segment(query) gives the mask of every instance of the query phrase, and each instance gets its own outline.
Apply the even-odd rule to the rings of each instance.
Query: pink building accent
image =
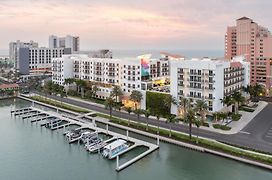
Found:
[[[243,55],[245,56],[247,60],[251,63],[250,83],[253,85],[257,83],[262,85],[266,87],[266,89],[272,89],[272,36],[270,32],[267,28],[260,26],[251,19],[246,17],[243,17],[236,20],[236,26],[227,27],[227,31],[225,37],[225,59],[231,59],[236,56]]]

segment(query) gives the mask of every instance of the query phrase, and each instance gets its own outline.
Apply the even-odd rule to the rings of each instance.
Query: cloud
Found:
[[[254,19],[261,24],[269,28],[272,13],[270,9],[272,2],[268,0],[262,0],[262,2],[255,0],[208,0],[204,1],[194,0],[148,0],[144,1],[128,0],[108,0],[102,1],[83,0],[0,0],[0,16],[1,26],[0,33],[5,35],[0,43],[0,49],[6,49],[8,42],[18,39],[26,40],[33,39],[46,46],[48,37],[51,34],[63,35],[68,34],[73,34],[80,35],[83,49],[94,48],[125,48],[129,47],[134,48],[140,47],[153,48],[192,48],[210,48],[223,49],[223,43],[225,31],[228,25],[234,25],[235,19],[244,16],[248,16]]]

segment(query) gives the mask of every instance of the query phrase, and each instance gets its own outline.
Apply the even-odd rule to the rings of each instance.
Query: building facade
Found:
[[[13,61],[14,63],[14,67],[17,71],[19,68],[18,60],[19,54],[19,49],[22,48],[36,48],[38,47],[38,43],[33,41],[27,42],[22,42],[19,40],[15,41],[17,42],[10,42],[9,45],[9,57],[10,61]]]
[[[54,35],[50,35],[52,36],[49,36],[49,48],[71,48],[72,52],[76,52],[80,50],[80,48],[79,41],[80,41],[78,36],[74,36],[68,35],[64,37],[59,37]]]
[[[272,83],[272,35],[268,29],[259,25],[251,19],[246,17],[241,18],[236,20],[236,26],[228,27],[225,37],[225,59],[231,59],[236,56],[243,55],[245,56],[247,61],[250,62],[251,69],[250,78],[250,83],[253,85],[257,83],[263,85],[267,90],[271,89]]]
[[[238,90],[238,91],[249,84],[249,78],[250,70],[249,63],[245,61],[245,57],[237,57],[230,61],[221,60],[203,59],[194,59],[179,61],[171,61],[170,64],[171,71],[170,80],[171,78],[170,94],[179,101],[183,97],[192,99],[194,101],[200,100],[204,100],[207,104],[210,112],[214,112],[219,111],[224,107],[221,101],[225,96],[229,95]],[[182,108],[180,108],[176,105],[172,105],[171,112],[178,115],[182,115]]]
[[[18,72],[23,75],[34,74],[38,74],[51,73],[51,71],[52,61],[51,63],[52,58],[62,57],[63,54],[71,54],[71,49],[67,48],[56,48],[34,47],[28,48],[30,47],[25,47],[23,48],[19,48],[18,60],[17,61],[18,68]]]
[[[159,59],[156,63],[154,59],[149,59],[149,56],[142,56],[135,58],[116,59],[112,58],[91,58],[85,54],[73,54],[71,55],[64,55],[59,58],[54,58],[52,61],[52,81],[60,85],[64,85],[65,79],[70,78],[82,79],[96,83],[99,87],[102,92],[98,93],[98,97],[104,99],[109,97],[111,91],[114,85],[120,86],[120,87],[124,94],[124,96],[128,96],[133,90],[142,90],[146,80],[153,77],[159,78],[160,75],[166,76],[170,73],[165,71],[169,70],[168,65],[166,61],[162,63]],[[156,70],[159,69],[159,73],[158,71],[152,73],[151,65],[156,65]]]

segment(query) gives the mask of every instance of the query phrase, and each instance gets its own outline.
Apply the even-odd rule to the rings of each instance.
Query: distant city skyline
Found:
[[[267,0],[260,1],[256,0],[220,0],[208,0],[204,1],[190,0],[152,0],[144,1],[120,0],[110,0],[102,2],[99,1],[91,2],[87,0],[60,0],[56,1],[50,0],[1,0],[0,5],[1,35],[0,50],[4,51],[8,49],[8,42],[19,40],[26,41],[33,40],[39,42],[40,46],[48,46],[48,41],[49,35],[53,34],[59,36],[64,36],[68,34],[79,36],[81,49],[98,49],[103,48],[118,49],[204,49],[210,50],[213,49],[224,50],[224,36],[227,26],[235,24],[235,20],[243,16],[249,17],[272,30],[270,20],[272,13],[270,9],[272,2]]]

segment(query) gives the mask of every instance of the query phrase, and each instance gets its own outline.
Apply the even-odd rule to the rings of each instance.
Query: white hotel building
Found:
[[[151,57],[148,55],[140,56],[137,58],[115,59],[109,58],[91,58],[87,55],[81,54],[74,54],[70,55],[64,55],[58,58],[53,58],[52,63],[52,81],[60,85],[64,85],[65,79],[70,78],[74,78],[87,80],[91,81],[102,84],[99,88],[98,97],[104,99],[108,97],[112,89],[113,85],[117,85],[121,88],[125,95],[129,95],[133,90],[142,90],[146,88],[146,84],[145,80],[152,78],[167,77],[169,74],[168,61],[162,60],[149,59]],[[142,68],[141,59],[148,59],[150,69],[150,73],[148,78],[142,74]]]
[[[230,61],[221,60],[203,59],[195,59],[179,61],[171,61],[170,64],[171,73],[170,77],[171,81],[170,92],[173,97],[179,100],[181,97],[190,98],[195,101],[198,100],[204,100],[208,104],[210,112],[214,112],[219,111],[223,108],[223,104],[221,103],[221,99],[231,94],[235,91],[240,90],[244,87],[250,84],[250,64],[245,61],[244,57],[237,57]],[[179,106],[173,105],[171,109],[172,113],[177,115],[182,114],[182,108],[177,108]]]

